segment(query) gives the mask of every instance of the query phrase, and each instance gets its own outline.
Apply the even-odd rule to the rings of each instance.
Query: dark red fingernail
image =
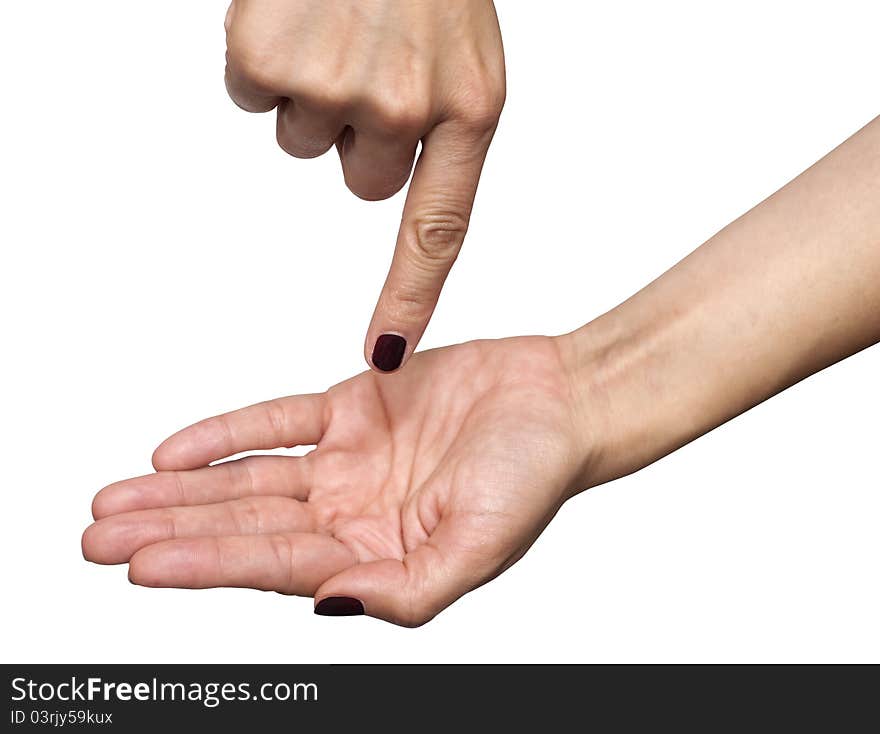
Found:
[[[355,616],[364,614],[364,609],[363,604],[358,600],[353,598],[340,596],[338,597],[328,597],[321,600],[316,606],[314,610],[315,614],[326,616]]]
[[[390,372],[398,368],[402,361],[407,345],[406,341],[402,336],[395,334],[382,334],[377,339],[372,354],[372,363],[379,370],[385,372]]]

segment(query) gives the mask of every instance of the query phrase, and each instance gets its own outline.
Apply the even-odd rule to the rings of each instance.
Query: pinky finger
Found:
[[[271,535],[227,536],[166,540],[146,547],[135,553],[130,560],[129,579],[134,584],[151,587],[185,588],[242,587],[310,597],[325,580],[357,562],[353,552],[337,540],[328,536],[311,533],[285,533]]]
[[[277,107],[281,102],[283,98],[257,91],[227,67],[225,77],[225,85],[229,96],[238,107],[248,112],[255,113],[267,112]]]

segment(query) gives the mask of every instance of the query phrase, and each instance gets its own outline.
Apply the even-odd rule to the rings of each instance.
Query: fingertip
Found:
[[[398,182],[389,185],[384,183],[365,183],[359,180],[353,180],[348,174],[344,172],[344,180],[348,190],[362,200],[371,202],[386,200],[399,193],[409,179],[409,175]]]
[[[344,570],[324,582],[315,593],[316,604],[315,614],[333,614],[332,610],[338,608],[355,611],[357,603],[362,608],[365,615],[386,621],[402,627],[414,628],[423,625],[435,616],[436,610],[427,608],[424,599],[412,594],[412,588],[407,584],[408,574],[405,564],[400,560],[385,559],[355,565]]]
[[[166,439],[153,451],[151,458],[151,464],[155,471],[161,471],[168,470],[169,466],[169,463],[166,458],[167,448],[166,449],[167,439]]]
[[[214,550],[206,552],[206,548],[217,548],[218,538],[198,537],[188,538],[167,538],[159,540],[155,538],[135,551],[128,560],[129,566],[129,579],[133,584],[154,588],[206,588],[210,585],[235,585],[233,584],[206,584],[201,581],[199,572],[204,563],[206,556],[215,557]],[[251,536],[239,536],[246,541]]]
[[[140,586],[148,586],[150,584],[142,583],[140,579],[140,572],[136,565],[135,560],[138,554],[135,554],[129,563],[127,578],[130,584]]]
[[[110,484],[100,490],[93,499],[91,509],[94,520],[98,521],[109,517],[141,509],[148,509],[153,506],[149,489],[151,481],[157,474],[148,475],[124,480]]]
[[[192,430],[200,424],[195,425],[180,431],[165,439],[154,451],[151,458],[151,463],[155,471],[176,471],[196,468],[201,465],[197,462],[193,463],[185,448],[188,442],[185,438],[181,440],[183,432]]]
[[[98,492],[93,499],[91,505],[91,514],[94,520],[96,521],[110,514],[106,509],[105,506],[107,502],[106,497],[107,486]]]
[[[386,332],[380,334],[375,340],[367,357],[367,361],[371,369],[380,373],[388,374],[399,370],[407,360],[409,343],[402,334],[391,332]]]
[[[128,575],[128,579],[131,584],[145,587],[158,588],[162,586],[160,582],[159,577],[151,558],[151,547],[148,546],[135,552],[129,560]]]
[[[363,602],[352,597],[344,596],[328,596],[316,601],[314,608],[314,614],[321,616],[360,616],[365,614],[365,608]]]
[[[90,556],[90,545],[89,532],[92,526],[90,524],[83,533],[81,537],[81,552],[83,556],[84,560],[91,562],[92,560]]]
[[[84,559],[90,562],[101,565],[112,565],[123,561],[117,560],[112,552],[108,551],[106,540],[103,536],[103,529],[100,522],[95,522],[86,528],[81,539],[81,548]]]
[[[130,483],[131,479],[124,482],[117,482],[106,486],[97,492],[92,501],[91,508],[92,517],[96,521],[127,510],[126,505],[131,503],[134,498]]]

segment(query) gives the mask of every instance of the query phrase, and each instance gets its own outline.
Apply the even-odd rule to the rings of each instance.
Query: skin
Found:
[[[311,158],[337,147],[347,187],[364,200],[386,199],[401,189],[410,177],[419,143],[422,147],[405,203],[392,264],[367,333],[363,352],[370,368],[377,337],[393,333],[407,340],[402,363],[413,353],[433,313],[443,285],[464,241],[481,170],[505,101],[505,75],[503,50],[494,5],[490,0],[234,0],[227,14],[227,89],[234,102],[249,112],[277,111],[277,140],[281,148],[296,158]]]
[[[577,492],[633,472],[820,369],[880,340],[880,117],[781,190],[713,237],[679,264],[618,307],[569,335],[474,342],[416,354],[405,371],[391,375],[362,374],[319,395],[283,398],[203,421],[167,439],[154,453],[155,474],[114,484],[100,491],[92,504],[95,520],[82,537],[85,557],[99,563],[130,563],[130,580],[141,585],[183,587],[242,586],[324,598],[348,597],[362,601],[366,614],[411,627],[424,623],[461,596],[502,572],[522,556],[565,501]],[[253,457],[209,467],[209,463],[242,450],[317,443],[307,457]]]

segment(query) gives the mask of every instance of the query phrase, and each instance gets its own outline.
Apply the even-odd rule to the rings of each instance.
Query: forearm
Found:
[[[585,440],[595,448],[584,471],[583,489],[639,469],[804,378],[880,340],[880,122],[880,117],[764,202],[725,228],[668,272],[612,311],[559,340],[569,370]]]

